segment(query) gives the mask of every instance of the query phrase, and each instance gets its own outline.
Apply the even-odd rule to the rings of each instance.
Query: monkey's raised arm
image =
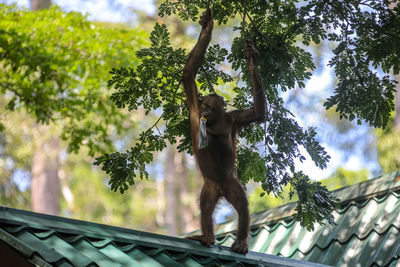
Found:
[[[262,81],[262,79],[257,67],[258,52],[250,40],[246,40],[246,47],[245,49],[247,66],[249,70],[251,80],[253,100],[253,107],[247,110],[241,110],[235,111],[235,122],[238,127],[244,127],[248,125],[253,122],[261,122],[265,121],[266,103],[265,90]]]
[[[183,70],[183,82],[187,103],[187,107],[189,111],[190,116],[191,128],[193,147],[197,149],[197,140],[196,135],[199,130],[199,111],[198,94],[197,87],[195,81],[195,77],[201,65],[205,55],[205,53],[210,41],[213,27],[212,11],[208,8],[201,17],[199,22],[202,27],[202,29],[196,44],[192,50],[189,55],[186,63]]]

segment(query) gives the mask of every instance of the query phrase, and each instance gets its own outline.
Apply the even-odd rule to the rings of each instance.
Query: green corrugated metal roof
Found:
[[[296,203],[292,203],[251,216],[250,250],[264,253],[313,262],[336,266],[398,266],[400,257],[400,172],[396,172],[334,191],[335,196],[341,199],[341,208],[334,212],[336,226],[327,225],[323,226],[316,224],[314,232],[309,232],[300,226],[300,223],[295,221],[293,216]],[[218,244],[228,246],[234,241],[235,236],[236,222],[232,221],[218,226],[216,230]]]
[[[102,266],[106,267],[119,266],[246,266],[296,266],[300,267],[313,266],[323,266],[318,264],[312,264],[302,261],[253,252],[243,255],[231,252],[230,248],[219,246],[208,248],[190,240],[98,224],[13,209],[0,206],[0,250],[10,247],[19,253],[22,257],[38,266]],[[7,247],[2,246],[2,242],[7,243]],[[4,258],[1,264],[4,264]]]

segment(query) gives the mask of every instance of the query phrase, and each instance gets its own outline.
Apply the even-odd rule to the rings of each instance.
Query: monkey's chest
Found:
[[[230,134],[224,135],[214,135],[208,134],[208,145],[206,148],[198,150],[197,155],[199,166],[202,173],[206,178],[211,179],[217,182],[220,182],[227,179],[227,176],[233,175],[234,171],[234,151],[232,139]]]

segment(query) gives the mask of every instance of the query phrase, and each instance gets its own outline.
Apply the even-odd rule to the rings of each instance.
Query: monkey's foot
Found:
[[[203,244],[208,247],[210,247],[210,245],[215,243],[215,238],[212,236],[199,235],[196,235],[192,236],[186,237],[186,239],[195,240],[195,241],[199,241]]]
[[[235,253],[246,254],[248,251],[248,247],[247,240],[240,240],[236,239],[232,245],[231,247],[232,251],[237,252]]]

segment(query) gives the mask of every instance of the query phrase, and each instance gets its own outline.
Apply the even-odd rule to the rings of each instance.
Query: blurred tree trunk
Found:
[[[42,133],[40,127],[35,127],[38,131],[35,141],[32,165],[32,185],[31,189],[32,199],[31,197],[33,211],[43,213],[55,215],[59,215],[59,177],[58,173],[59,169],[59,151],[60,153],[59,140],[57,137],[44,137],[39,133]]]
[[[32,10],[36,10],[45,9],[49,8],[51,4],[51,0],[30,0],[31,8]]]
[[[37,134],[35,138],[35,142],[32,163],[32,182],[31,193],[32,209],[33,211],[55,215],[59,215],[59,178],[58,174],[59,168],[59,154],[60,150],[58,137],[53,136],[49,136],[48,127],[38,125],[36,126]],[[31,8],[32,10],[36,10],[49,8],[51,4],[51,0],[30,0]]]
[[[164,189],[165,199],[165,218],[164,223],[165,221],[166,230],[168,235],[177,235],[178,231],[178,220],[177,215],[178,205],[177,207],[178,201],[178,178],[177,180],[178,174],[177,167],[175,164],[175,160],[176,152],[174,147],[170,147],[167,152],[167,159],[165,165],[165,178],[164,183],[165,191]]]
[[[186,154],[182,153],[177,153],[178,157],[177,162],[178,162],[178,166],[182,166],[182,175],[177,176],[180,189],[179,195],[181,204],[180,214],[181,222],[180,229],[180,233],[187,233],[199,229],[199,222],[194,216],[195,211],[199,209],[196,199],[198,200],[199,190],[193,190],[189,189],[189,180],[190,178],[187,172],[186,164],[187,162]],[[197,171],[195,176],[190,179],[196,179],[202,181],[201,176]],[[190,197],[195,194],[195,197]],[[202,188],[201,187],[197,187],[198,189]]]
[[[165,222],[167,234],[172,235],[176,235],[192,231],[198,228],[198,225],[194,215],[194,209],[197,209],[197,205],[191,196],[188,179],[189,181],[186,164],[186,154],[178,152],[175,146],[171,146],[168,150],[167,154],[167,158],[165,166],[165,178],[164,182],[165,188]]]

